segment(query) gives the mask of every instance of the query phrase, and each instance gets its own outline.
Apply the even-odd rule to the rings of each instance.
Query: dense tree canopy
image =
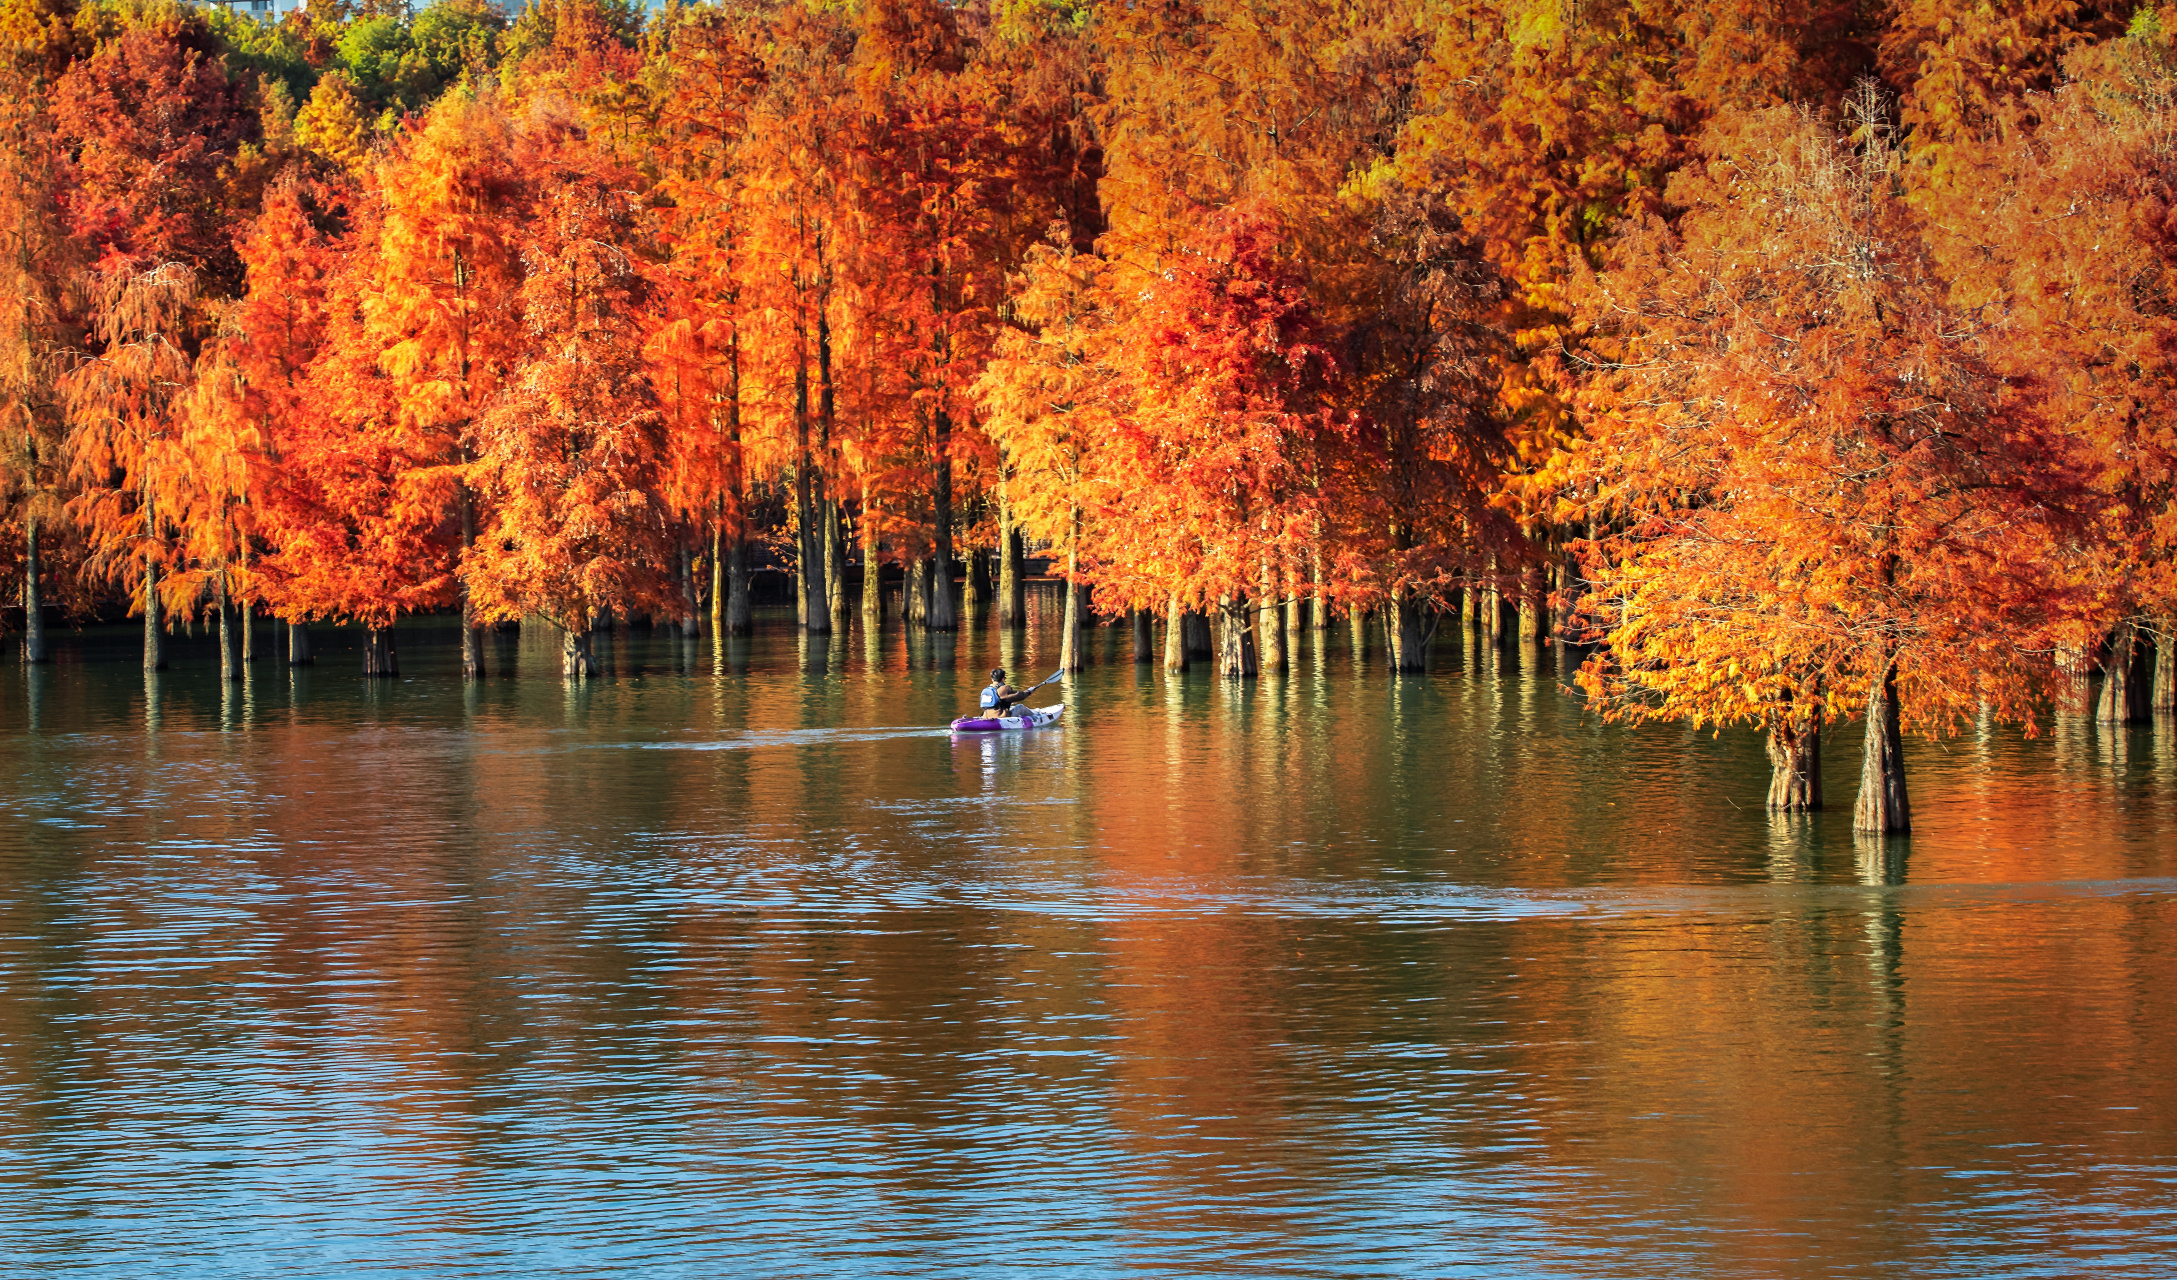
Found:
[[[1175,662],[1200,616],[1222,621],[1221,670],[1279,672],[1305,619],[1379,617],[1397,671],[1422,668],[1439,622],[1596,646],[1580,678],[1601,715],[1757,725],[1769,734],[1784,808],[1816,803],[1811,754],[1826,723],[1869,720],[1862,826],[1905,825],[1895,738],[1986,714],[2031,722],[2101,671],[2100,715],[2120,721],[2172,700],[2177,484],[2173,15],[2065,0],[1998,6],[1701,0],[1046,3],[922,0],[635,5],[617,0],[314,2],[276,25],[165,0],[0,0],[0,496],[30,606],[142,611],[151,648],[168,617],[272,615],[386,627],[412,611],[461,610],[469,674],[484,675],[477,627],[537,617],[562,630],[570,675],[589,674],[589,628],[634,614],[745,630],[755,565],[791,571],[805,628],[847,626],[850,579],[874,623],[891,569],[915,626],[961,626],[956,577],[1015,622],[1023,542],[1047,543],[1068,591],[1068,642],[1091,613],[1168,616]]]

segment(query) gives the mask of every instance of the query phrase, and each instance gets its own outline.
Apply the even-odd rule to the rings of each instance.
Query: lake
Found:
[[[1240,684],[1132,664],[1123,626],[1096,631],[1060,728],[999,738],[949,735],[994,659],[1041,679],[1058,653],[1049,594],[1029,632],[852,633],[808,644],[774,611],[744,643],[628,628],[604,645],[613,677],[567,686],[552,636],[491,636],[492,679],[464,686],[452,628],[403,629],[400,680],[364,681],[356,636],[319,632],[314,669],[259,663],[247,684],[222,690],[208,640],[176,640],[173,670],[147,682],[130,628],[56,634],[54,666],[0,672],[0,1272],[28,1276],[1578,1276],[2161,1276],[2177,1265],[2177,725],[2111,730],[2060,716],[2037,739],[1998,729],[1908,747],[1915,835],[1867,844],[1849,833],[1857,731],[1825,743],[1829,813],[1785,820],[1761,812],[1768,766],[1752,733],[1604,727],[1585,714],[1554,654],[1439,637],[1432,674],[1393,679],[1340,628],[1306,637],[1293,675]]]

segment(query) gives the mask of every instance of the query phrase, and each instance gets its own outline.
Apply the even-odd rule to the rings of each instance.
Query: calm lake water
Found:
[[[776,616],[745,645],[631,631],[611,645],[617,677],[568,688],[551,642],[495,636],[494,678],[463,687],[451,630],[402,632],[398,682],[363,681],[354,638],[321,633],[316,669],[270,665],[224,695],[202,638],[147,683],[128,630],[63,637],[52,669],[0,671],[0,1273],[10,1276],[1460,1276],[2164,1276],[2177,1269],[2177,744],[2172,724],[2113,731],[2063,719],[2035,741],[2002,731],[1909,748],[1916,835],[1869,846],[1848,833],[1857,735],[1828,743],[1829,814],[1775,821],[1760,812],[1767,767],[1752,735],[1606,728],[1585,718],[1550,656],[1439,643],[1435,673],[1392,681],[1334,630],[1286,676],[1244,687],[1132,665],[1121,628],[1099,631],[1060,730],[971,741],[934,728],[968,707],[993,657],[1039,678],[1055,665],[1055,632],[847,635],[810,649]]]

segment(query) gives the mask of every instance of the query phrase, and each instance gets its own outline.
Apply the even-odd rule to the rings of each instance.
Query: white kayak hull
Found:
[[[1003,717],[971,716],[962,717],[952,722],[951,727],[954,732],[997,732],[1027,730],[1057,725],[1064,711],[1066,705],[1062,703],[1040,708],[1015,708],[1011,714]]]

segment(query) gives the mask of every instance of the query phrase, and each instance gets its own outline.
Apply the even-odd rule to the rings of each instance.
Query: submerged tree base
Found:
[[[364,653],[364,676],[393,678],[399,674],[392,632],[390,628],[372,628],[366,634]]]
[[[1771,727],[1767,735],[1766,751],[1773,770],[1766,806],[1769,811],[1782,813],[1818,811],[1823,807],[1820,768],[1820,736],[1818,727],[1781,723]]]

